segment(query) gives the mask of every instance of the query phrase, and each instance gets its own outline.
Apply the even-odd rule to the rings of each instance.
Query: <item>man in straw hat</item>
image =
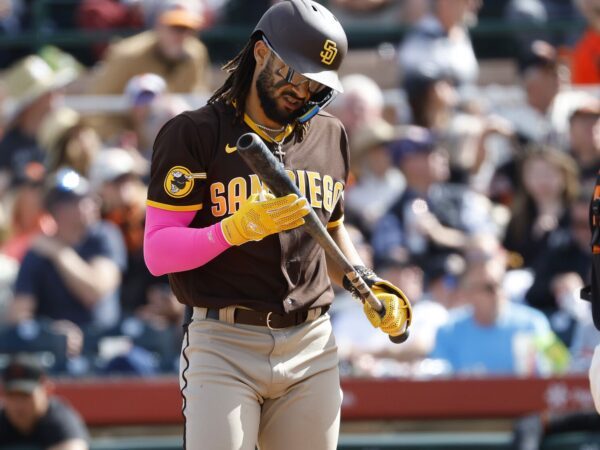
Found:
[[[4,109],[4,120],[6,124],[6,134],[0,142],[0,191],[4,190],[11,181],[26,178],[38,178],[43,173],[42,169],[43,153],[36,140],[39,128],[43,120],[60,100],[62,88],[75,79],[77,74],[74,70],[54,71],[45,60],[36,55],[31,55],[14,64],[6,73],[2,81],[7,100]]]

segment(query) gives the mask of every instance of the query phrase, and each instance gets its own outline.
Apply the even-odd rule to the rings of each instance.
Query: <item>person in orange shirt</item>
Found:
[[[593,7],[599,3],[597,0],[580,0],[576,2],[588,24],[588,28],[585,33],[575,45],[571,58],[571,80],[573,84],[600,84],[600,8]]]

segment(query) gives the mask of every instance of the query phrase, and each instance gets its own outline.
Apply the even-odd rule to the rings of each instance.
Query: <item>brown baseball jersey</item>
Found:
[[[243,120],[236,119],[234,106],[218,102],[193,111],[182,113],[166,124],[155,140],[147,204],[154,207],[176,211],[197,211],[190,227],[202,228],[215,224],[235,212],[246,198],[262,188],[260,178],[251,171],[236,150],[236,143],[241,134],[256,132],[283,162],[287,172],[307,199],[324,225],[332,229],[343,222],[343,194],[349,168],[347,136],[339,120],[323,111],[311,119],[309,131],[302,142],[297,142],[291,125],[273,139],[265,133],[245,114]],[[260,241],[231,247],[208,263],[194,270],[169,274],[172,289],[179,301],[187,305],[218,308],[233,305],[245,306],[259,311],[290,312],[330,304],[334,295],[328,277],[324,252],[305,230],[300,228],[268,236]]]

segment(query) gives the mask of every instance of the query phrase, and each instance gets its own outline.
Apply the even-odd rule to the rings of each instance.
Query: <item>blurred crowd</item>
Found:
[[[409,30],[371,73],[347,73],[342,79],[344,90],[327,110],[341,119],[349,136],[352,174],[345,191],[345,223],[364,260],[383,278],[402,288],[413,303],[414,318],[408,342],[396,346],[368,325],[356,300],[340,289],[331,313],[344,375],[407,377],[511,375],[548,375],[586,371],[599,335],[592,323],[588,305],[579,299],[579,289],[590,280],[591,260],[588,206],[600,163],[600,68],[589,64],[600,50],[600,0],[494,1],[493,7],[476,0],[328,0],[327,4],[345,25],[401,24]],[[188,103],[188,94],[208,96],[218,84],[213,78],[216,66],[200,37],[202,30],[225,24],[253,24],[273,1],[201,0],[83,0],[73,3],[69,18],[57,9],[46,16],[48,31],[74,26],[87,30],[140,30],[134,35],[90,48],[83,57],[51,46],[26,56],[8,52],[1,56],[0,201],[0,354],[38,352],[51,372],[75,375],[126,373],[145,375],[175,372],[178,364],[183,309],[171,292],[167,278],[150,275],[142,257],[146,191],[153,140],[163,124],[180,112],[199,106]],[[514,81],[504,90],[510,98],[482,94],[481,59],[476,56],[469,29],[486,8],[501,17],[525,24],[515,38]],[[32,2],[25,0],[0,0],[0,34],[26,30],[32,18]],[[550,33],[538,25],[561,18],[583,20],[579,33]],[[394,86],[379,86],[373,74],[388,71],[399,75]],[[72,92],[89,100],[82,108],[64,106]],[[103,108],[102,98],[116,99],[118,108]]]

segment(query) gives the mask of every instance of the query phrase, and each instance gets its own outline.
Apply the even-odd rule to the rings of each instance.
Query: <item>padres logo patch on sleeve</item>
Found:
[[[195,179],[206,179],[206,173],[193,173],[185,167],[181,166],[175,166],[169,170],[165,178],[164,187],[165,192],[170,196],[174,198],[181,198],[186,196],[193,190]]]

